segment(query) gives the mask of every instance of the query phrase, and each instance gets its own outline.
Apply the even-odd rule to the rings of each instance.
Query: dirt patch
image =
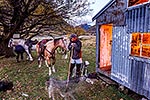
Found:
[[[140,100],[141,98],[140,96],[131,91],[128,92],[128,94],[124,94],[124,92],[118,91],[117,86],[118,85],[110,84],[109,84],[97,78],[88,79],[90,78],[81,77],[79,82],[77,82],[77,83],[73,80],[70,81],[68,86],[66,88],[66,81],[62,81],[51,78],[50,77],[49,84],[47,91],[48,91],[50,96],[48,96],[54,100],[87,100]]]

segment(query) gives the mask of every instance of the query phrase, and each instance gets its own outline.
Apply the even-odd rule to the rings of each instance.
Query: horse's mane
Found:
[[[54,46],[56,44],[58,40],[63,39],[63,37],[58,37],[54,39]]]
[[[53,42],[55,46],[59,40],[64,38],[62,37],[57,37],[53,39],[48,41],[46,44],[52,43]]]
[[[49,42],[48,40],[46,44],[48,44],[54,42],[54,40],[49,40]]]

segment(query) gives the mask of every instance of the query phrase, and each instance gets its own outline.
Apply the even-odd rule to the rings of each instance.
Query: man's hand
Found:
[[[74,47],[75,47],[76,43],[71,43],[71,46]]]

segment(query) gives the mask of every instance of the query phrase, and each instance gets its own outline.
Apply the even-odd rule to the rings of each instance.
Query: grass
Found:
[[[15,58],[1,58],[0,61],[0,78],[1,80],[5,80],[12,81],[14,85],[14,91],[10,92],[0,92],[0,100],[49,100],[47,91],[45,89],[45,83],[48,78],[49,78],[48,73],[48,69],[45,65],[45,64],[40,68],[38,68],[38,66],[35,52],[33,52],[33,57],[34,55],[35,60],[31,63],[27,61],[23,61],[17,64]],[[101,84],[101,81],[97,81],[93,85],[86,82],[80,83],[78,85],[76,89],[75,87],[76,92],[74,92],[74,95],[77,100],[120,100],[121,98],[124,100],[134,100],[129,96],[119,92],[116,88],[111,86],[103,88],[100,84]],[[83,54],[83,58],[84,62],[86,60],[90,62],[90,64],[88,68],[89,72],[95,72],[95,60],[96,55],[95,50],[95,44],[91,43],[92,44],[88,44],[84,39],[83,44],[82,52]],[[66,80],[68,71],[69,60],[64,60],[61,55],[57,54],[57,59],[55,67],[56,69],[56,73],[55,73],[50,77],[53,77],[59,80]],[[60,100],[62,99],[57,99]]]

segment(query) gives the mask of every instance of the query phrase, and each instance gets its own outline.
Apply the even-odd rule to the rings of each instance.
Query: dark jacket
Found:
[[[68,49],[71,50],[72,49],[72,45],[70,44],[74,43],[76,45],[74,45],[72,58],[74,59],[78,59],[82,57],[81,50],[82,44],[80,40],[77,40],[74,42],[71,41],[68,46]]]
[[[25,52],[25,50],[23,46],[22,45],[18,45],[16,46],[15,47],[15,52],[17,53],[21,53]]]

